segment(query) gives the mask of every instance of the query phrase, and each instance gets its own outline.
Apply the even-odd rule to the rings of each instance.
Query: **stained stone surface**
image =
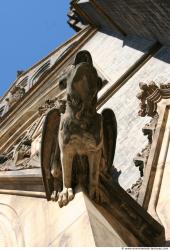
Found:
[[[114,229],[103,216],[94,206],[91,202],[82,192],[78,192],[74,200],[65,207],[59,208],[57,203],[49,202],[43,199],[8,195],[0,195],[1,202],[0,207],[0,246],[9,246],[44,247],[52,246],[59,247],[76,247],[115,246],[126,246],[126,245]]]

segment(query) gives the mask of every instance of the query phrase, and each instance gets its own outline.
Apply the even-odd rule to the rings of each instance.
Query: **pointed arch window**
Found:
[[[50,68],[50,61],[47,61],[46,63],[41,66],[33,76],[32,78],[31,85],[32,87],[35,83],[36,85],[36,83],[41,76]]]

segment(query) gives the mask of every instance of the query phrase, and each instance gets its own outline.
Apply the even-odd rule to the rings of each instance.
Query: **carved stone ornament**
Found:
[[[145,124],[145,125],[142,130],[144,136],[147,136],[148,142],[144,149],[142,149],[142,151],[136,155],[136,156],[133,160],[136,167],[139,167],[140,175],[142,178],[144,174],[143,174],[145,166],[146,166],[147,160],[148,159],[151,147],[153,138],[157,123],[158,119],[158,114],[155,114],[155,115],[151,120],[149,123]]]
[[[142,182],[142,177],[144,176],[144,172],[150,152],[151,147],[157,123],[159,117],[157,111],[157,103],[159,103],[162,99],[166,99],[170,98],[170,83],[166,84],[160,84],[160,88],[155,82],[151,81],[149,84],[143,83],[139,83],[139,86],[141,90],[138,94],[137,97],[140,101],[140,109],[138,113],[138,115],[143,117],[147,115],[148,116],[152,117],[151,121],[144,126],[142,130],[143,134],[148,137],[148,143],[144,149],[139,153],[136,156],[133,160],[136,167],[139,167],[140,175],[140,179],[129,189],[127,191],[131,196],[137,200]],[[137,193],[136,190],[136,186],[138,186]],[[140,187],[139,185],[140,182]]]
[[[99,187],[100,182],[99,175],[103,173],[111,178],[113,160],[115,151],[117,132],[117,125],[115,116],[112,110],[106,109],[100,114],[96,112],[97,100],[97,92],[102,88],[101,79],[97,73],[96,69],[94,68],[91,56],[88,51],[81,51],[76,54],[74,64],[71,69],[59,80],[59,86],[61,90],[66,89],[66,96],[65,107],[63,114],[60,109],[55,107],[48,112],[43,127],[41,149],[41,165],[44,184],[47,200],[51,200],[58,201],[60,207],[66,205],[74,196],[74,189],[76,185],[82,185],[88,192],[91,198],[97,201],[102,201],[103,197]]]
[[[25,89],[19,86],[15,86],[17,85],[13,86],[13,87],[10,92],[10,94],[6,99],[6,100],[8,104],[9,108],[11,107],[23,97],[25,93]]]
[[[139,191],[141,187],[142,183],[142,178],[141,177],[136,181],[137,182],[130,187],[132,188],[127,189],[126,192],[137,201],[138,199]]]
[[[45,115],[51,110],[51,109],[56,108],[58,109],[60,113],[64,113],[65,111],[66,105],[66,101],[63,97],[63,99],[55,98],[54,99],[46,100],[44,105],[40,106],[38,109],[39,114],[40,116]]]
[[[38,111],[40,118],[37,119],[24,134],[19,137],[16,142],[12,145],[8,151],[0,155],[0,171],[13,171],[25,169],[35,168],[40,167],[40,146],[41,142],[42,126],[42,121],[44,117],[49,111],[50,110],[54,108],[58,109],[60,113],[65,113],[66,101],[62,99],[55,98],[50,100],[46,100],[44,104],[38,108]],[[39,127],[38,132],[37,131],[35,136],[35,132],[37,129],[37,127]]]
[[[161,101],[162,99],[166,99],[170,98],[170,83],[166,84],[160,84],[160,87],[157,86],[154,81],[152,81],[148,84],[142,82],[138,84],[142,92],[138,93],[137,97],[140,101],[140,109],[138,113],[139,115],[144,117],[145,116],[147,115],[153,117],[156,113],[157,107],[157,103]]]
[[[55,101],[53,100],[46,100],[44,105],[40,106],[38,109],[39,114],[40,116],[48,111],[55,106]]]
[[[37,137],[35,141],[32,136],[33,135],[38,124],[38,121],[35,121],[31,126],[24,134],[20,136],[15,144],[11,146],[11,148],[5,153],[1,155],[0,156],[0,171],[13,171],[25,169],[35,168],[40,167],[39,152],[39,150],[35,150],[35,142],[37,139]],[[34,145],[34,150],[33,148]]]

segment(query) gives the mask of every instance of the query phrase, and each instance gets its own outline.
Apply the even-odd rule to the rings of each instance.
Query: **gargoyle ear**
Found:
[[[101,88],[103,87],[103,82],[101,78],[99,76],[98,78],[98,91],[102,89]]]
[[[75,66],[83,62],[84,62],[88,63],[93,66],[92,58],[90,53],[88,51],[84,50],[80,51],[79,51],[76,56],[75,59],[74,64]]]
[[[60,90],[64,90],[67,86],[67,79],[65,76],[63,79],[62,77],[59,81],[59,86]]]

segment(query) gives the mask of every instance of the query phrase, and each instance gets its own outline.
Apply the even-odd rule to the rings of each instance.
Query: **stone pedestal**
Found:
[[[116,231],[104,217],[101,212],[97,209],[89,199],[82,191],[78,191],[76,195],[74,200],[70,202],[67,206],[59,209],[57,204],[57,212],[61,222],[62,226],[58,226],[58,230],[56,230],[56,237],[50,245],[51,246],[76,247],[111,247],[116,246],[114,247],[126,246],[126,245],[119,235],[118,235]],[[56,227],[58,223],[56,220]]]
[[[92,247],[99,246],[103,247],[144,246],[163,246],[164,242],[164,228],[157,222],[141,207],[117,184],[109,181],[103,177],[100,179],[105,187],[107,202],[101,204],[97,204],[89,199],[85,193],[81,189],[77,190],[75,197],[67,206],[60,208],[56,202],[47,202],[40,194],[35,197],[29,197],[27,192],[21,192],[20,197],[18,190],[18,195],[4,194],[0,194],[0,246],[11,246],[16,247],[20,246],[33,247],[46,247],[50,246],[59,247]],[[29,194],[36,196],[33,192]]]
[[[120,237],[113,226],[106,220],[102,214],[82,191],[78,191],[75,196],[74,200],[66,206],[60,209],[57,203],[51,202],[47,202],[46,199],[2,194],[0,196],[1,201],[0,208],[0,246],[11,246],[16,247],[20,246],[33,247],[45,247],[49,246],[58,247],[87,247],[104,246],[102,247],[111,246],[126,246],[125,242]]]

